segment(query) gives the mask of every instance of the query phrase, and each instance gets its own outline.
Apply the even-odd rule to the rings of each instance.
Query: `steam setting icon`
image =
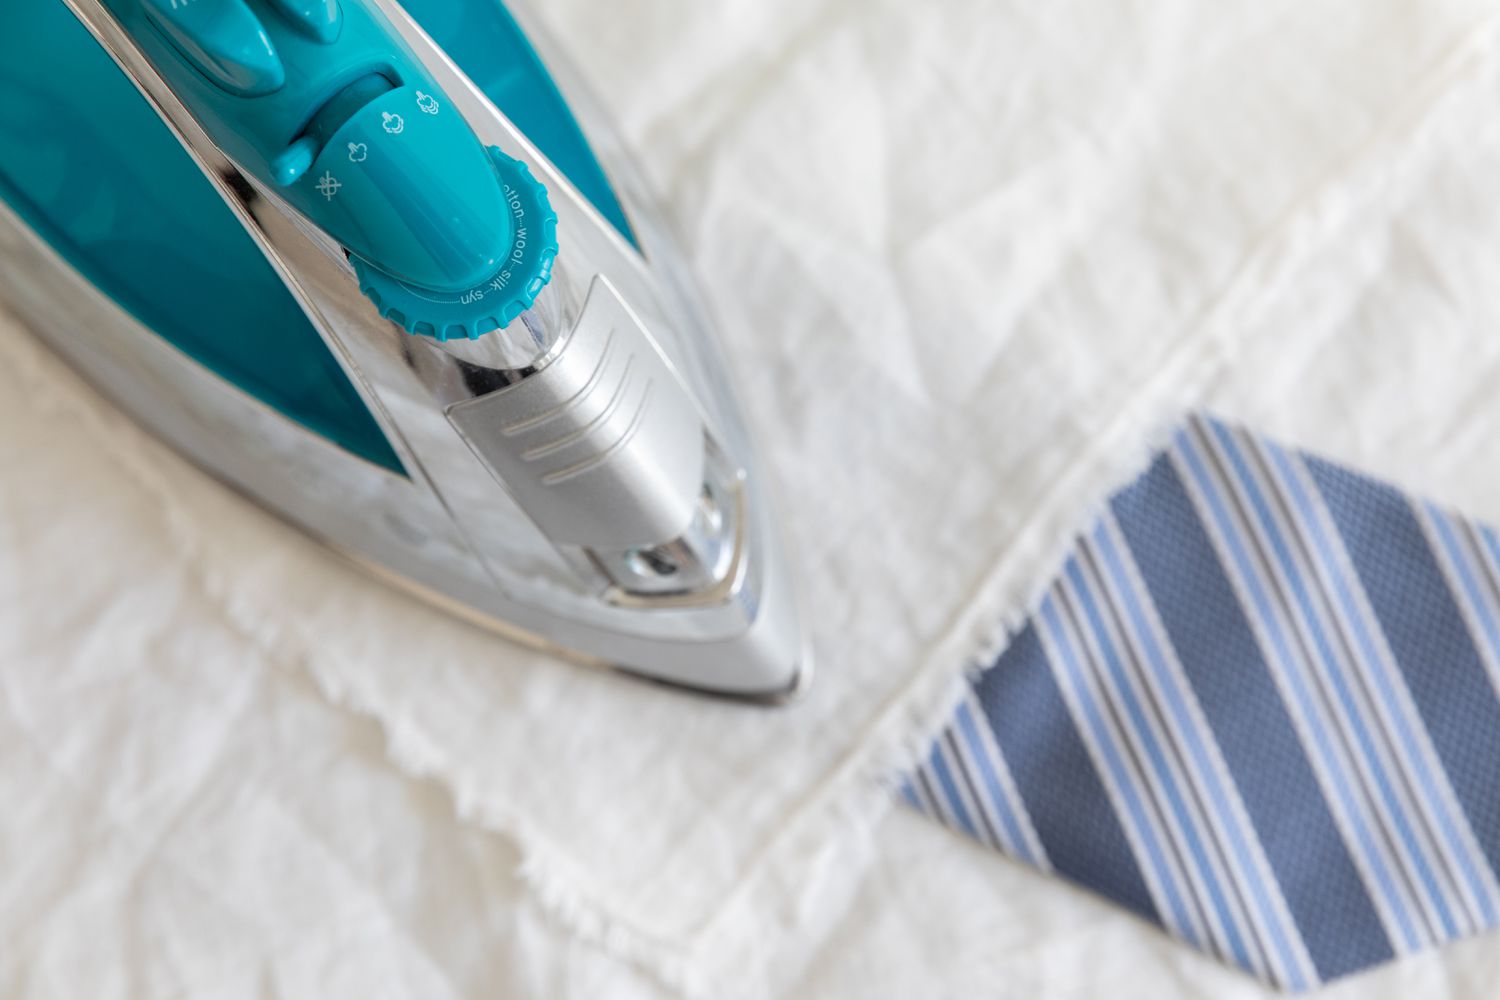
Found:
[[[332,175],[330,171],[325,171],[324,175],[318,181],[316,188],[327,200],[331,202],[343,185],[339,180]]]
[[[399,114],[395,114],[388,112],[382,112],[382,124],[385,132],[393,135],[399,134],[403,131],[405,126],[403,118]]]
[[[430,95],[417,90],[416,95],[417,104],[421,111],[430,115],[435,115],[440,111],[440,106],[436,99]]]

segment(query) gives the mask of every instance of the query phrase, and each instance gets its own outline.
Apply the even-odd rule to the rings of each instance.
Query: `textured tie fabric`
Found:
[[[1301,989],[1493,926],[1500,916],[1500,534],[1366,478],[1209,418],[1195,417],[1137,483],[1113,497],[1005,651],[976,677],[924,764],[904,780],[901,793],[913,807],[1019,860],[1093,889],[1190,943],[1283,988]]]

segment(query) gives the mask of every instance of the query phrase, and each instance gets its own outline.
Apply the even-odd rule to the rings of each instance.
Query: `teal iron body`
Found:
[[[441,605],[519,639],[679,685],[758,699],[781,699],[802,687],[808,668],[769,499],[714,339],[684,269],[615,141],[522,8],[490,0],[31,0],[4,13],[0,42],[0,301],[119,405],[215,475],[331,544]]]

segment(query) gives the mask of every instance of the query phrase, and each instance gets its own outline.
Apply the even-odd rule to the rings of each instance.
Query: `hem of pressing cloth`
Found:
[[[585,889],[586,875],[518,813],[481,797],[472,781],[409,721],[388,719],[309,655],[294,630],[279,624],[225,573],[215,571],[198,521],[172,490],[164,464],[180,463],[187,474],[191,464],[125,418],[18,324],[9,323],[18,333],[8,354],[21,381],[34,389],[38,407],[56,416],[77,419],[96,437],[117,442],[108,451],[112,460],[152,497],[189,570],[231,627],[276,664],[307,673],[325,699],[379,726],[390,761],[411,777],[436,781],[451,794],[457,818],[513,841],[523,859],[519,875],[544,911],[578,939],[650,973],[666,987],[689,997],[760,997],[773,991],[766,974],[780,949],[776,932],[799,935],[819,922],[818,902],[856,883],[869,858],[873,832],[891,805],[890,777],[915,764],[961,692],[974,649],[994,645],[993,622],[1020,622],[1031,597],[1025,582],[1060,558],[1073,534],[1097,511],[1097,499],[1079,503],[1056,544],[1043,550],[1028,536],[1023,547],[1034,552],[1010,556],[904,688],[895,693],[841,762],[805,794],[789,822],[746,866],[744,875],[690,940],[663,940]],[[1103,463],[1068,492],[1074,497],[1099,498],[1143,468],[1153,449],[1147,442]]]
[[[206,556],[202,529],[171,488],[161,463],[189,463],[123,418],[39,342],[24,334],[15,338],[15,373],[35,390],[39,407],[82,422],[92,434],[117,441],[110,457],[153,498],[189,569],[231,626],[274,662],[306,672],[329,701],[378,725],[392,764],[413,777],[434,780],[451,792],[457,817],[514,841],[523,859],[519,874],[544,911],[580,940],[647,971],[669,988],[691,997],[764,996],[772,990],[765,974],[778,947],[766,924],[792,935],[818,923],[817,900],[857,881],[878,823],[891,806],[890,777],[916,763],[962,690],[965,666],[977,664],[972,650],[996,645],[993,622],[1018,623],[1032,597],[1027,582],[1059,560],[1074,532],[1097,512],[1098,498],[1139,471],[1151,455],[1153,435],[1127,451],[1119,450],[1066,491],[1075,499],[1065,530],[1052,523],[1033,529],[987,584],[904,688],[896,692],[841,763],[807,792],[791,820],[746,867],[746,874],[691,940],[662,940],[586,891],[584,873],[520,815],[480,797],[474,785],[415,725],[386,718],[309,656],[292,630],[279,625]],[[1055,534],[1058,541],[1044,548],[1034,540],[1043,530]],[[1060,512],[1046,520],[1061,523]]]

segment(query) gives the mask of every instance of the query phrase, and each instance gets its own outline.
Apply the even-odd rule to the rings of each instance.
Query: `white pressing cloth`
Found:
[[[871,833],[887,799],[878,780],[921,743],[974,652],[1023,609],[1093,505],[1136,468],[1171,415],[1197,404],[1499,521],[1495,405],[1500,295],[1500,64],[1490,6],[1475,0],[1238,0],[1120,5],[946,0],[941,4],[554,0],[541,10],[622,121],[671,205],[725,332],[780,493],[822,669],[806,703],[779,713],[687,698],[515,649],[390,592],[240,501],[138,432],[8,323],[0,343],[0,871],[0,991],[9,996],[648,995],[664,987],[710,994],[854,995],[904,984],[1022,994],[1101,985],[1107,969],[1143,994],[1192,974],[1253,996],[1254,987],[1153,939],[1134,923],[902,817]],[[1402,985],[1449,968],[1428,959],[1377,978]],[[1096,930],[1108,960],[1091,967],[1076,945]],[[1451,953],[1495,969],[1483,938]]]

